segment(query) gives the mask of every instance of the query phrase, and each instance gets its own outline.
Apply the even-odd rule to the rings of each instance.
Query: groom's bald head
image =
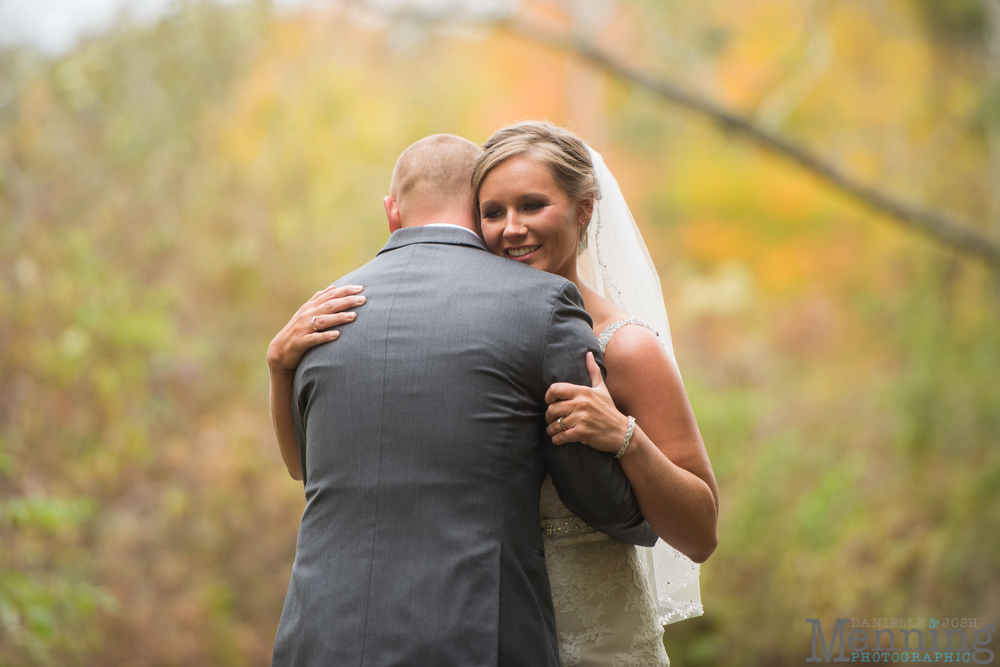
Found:
[[[466,139],[450,134],[436,134],[421,139],[402,152],[393,171],[389,197],[398,208],[399,226],[404,227],[426,224],[442,217],[452,218],[460,212],[468,218],[468,223],[473,223],[473,199],[471,181],[474,164],[482,152],[479,146]],[[389,226],[393,226],[391,213]],[[388,199],[386,205],[389,212]]]

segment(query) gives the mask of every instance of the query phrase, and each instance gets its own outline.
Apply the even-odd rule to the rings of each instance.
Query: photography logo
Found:
[[[826,627],[826,633],[819,619],[806,619],[812,631],[811,654],[805,662],[917,663],[951,663],[994,664],[994,652],[989,648],[995,628],[994,624],[984,625],[974,618],[914,618],[837,618],[832,628]]]

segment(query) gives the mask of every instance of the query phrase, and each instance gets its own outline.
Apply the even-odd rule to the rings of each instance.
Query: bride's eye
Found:
[[[498,209],[489,209],[482,213],[482,218],[488,220],[493,220],[498,218],[502,216],[503,212]]]
[[[524,205],[524,210],[529,211],[535,211],[542,208],[546,205],[541,202],[529,202]]]

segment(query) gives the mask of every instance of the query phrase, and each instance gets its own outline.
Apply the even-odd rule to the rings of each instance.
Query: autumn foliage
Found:
[[[302,492],[283,470],[267,416],[266,344],[304,299],[377,253],[388,235],[380,204],[397,153],[424,134],[452,131],[480,143],[507,121],[543,117],[573,127],[608,157],[660,270],[678,361],[720,483],[720,549],[703,567],[704,617],[666,628],[665,642],[674,665],[800,665],[812,638],[805,618],[975,616],[983,625],[1000,620],[1000,288],[997,276],[879,218],[779,160],[730,139],[715,127],[596,73],[569,56],[486,27],[446,31],[407,21],[371,20],[334,6],[299,14],[280,13],[263,3],[220,5],[192,1],[153,25],[122,24],[56,58],[13,47],[0,51],[0,665],[266,665],[293,559]],[[632,2],[600,16],[602,42],[800,140],[871,182],[910,199],[957,211],[996,238],[1000,228],[1000,85],[987,17],[969,0],[951,13],[926,0],[802,4],[788,0],[714,0],[706,3]]]

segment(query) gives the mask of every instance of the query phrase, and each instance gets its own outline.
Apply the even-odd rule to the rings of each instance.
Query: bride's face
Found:
[[[479,191],[481,226],[484,239],[493,253],[572,280],[576,278],[576,259],[579,230],[589,217],[589,211],[573,201],[544,164],[529,157],[516,157],[505,162],[491,171],[483,181]]]

